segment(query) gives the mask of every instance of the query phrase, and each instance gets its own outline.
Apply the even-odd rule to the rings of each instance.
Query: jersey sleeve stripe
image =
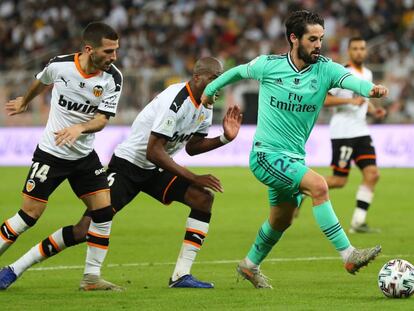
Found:
[[[119,92],[121,89],[123,81],[122,73],[120,71],[116,66],[112,64],[109,70],[105,71],[113,77],[115,85],[115,92]]]
[[[155,136],[160,138],[164,138],[168,140],[168,139],[172,138],[168,136],[157,132],[151,131],[151,134]]]
[[[341,88],[342,86],[342,84],[344,80],[345,79],[353,74],[350,73],[347,73],[343,75],[339,80],[338,84]]]
[[[115,113],[101,110],[98,109],[97,112],[105,115],[110,117],[114,117],[115,115]]]
[[[52,63],[61,62],[74,62],[75,56],[75,54],[69,54],[71,55],[58,56],[54,57],[49,61],[48,65]]]
[[[192,135],[197,136],[205,137],[209,135],[206,133],[196,132]]]

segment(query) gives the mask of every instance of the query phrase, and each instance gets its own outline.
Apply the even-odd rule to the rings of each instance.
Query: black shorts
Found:
[[[332,139],[332,159],[331,166],[333,170],[334,175],[339,176],[348,176],[351,166],[351,160],[353,160],[358,167],[362,169],[370,165],[376,165],[376,155],[372,140],[370,136],[362,136],[360,137],[344,139]]]
[[[76,195],[80,198],[101,191],[108,191],[109,189],[106,173],[95,151],[93,151],[86,157],[76,160],[67,160],[61,159],[41,150],[37,147],[33,156],[33,162],[26,180],[23,190],[23,194],[41,202],[47,202],[50,195],[65,179],[68,179],[69,183]]]
[[[117,157],[114,155],[109,163],[107,172],[111,193],[111,199],[112,205],[116,212],[119,211],[138,195],[141,191],[148,194],[159,201],[164,204],[169,204],[173,201],[178,201],[184,203],[184,196],[191,183],[185,179],[175,175],[167,171],[161,171],[157,169],[146,170],[139,167],[124,159]]]

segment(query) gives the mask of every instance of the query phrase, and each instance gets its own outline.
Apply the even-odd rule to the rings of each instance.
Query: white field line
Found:
[[[340,257],[335,256],[319,257],[302,257],[280,258],[272,258],[264,260],[266,263],[273,262],[298,262],[317,261],[321,261],[340,260]],[[103,266],[107,268],[126,267],[139,267],[162,266],[175,265],[175,262],[139,262],[135,263],[115,264],[108,264]],[[67,266],[52,266],[46,267],[30,268],[29,271],[40,271],[63,270],[78,269],[82,269],[85,267],[82,265],[69,265]],[[195,264],[212,265],[219,264],[236,264],[241,260],[239,259],[235,260],[223,260],[201,261],[195,262]],[[408,254],[386,255],[384,254],[379,256],[379,258],[401,258],[414,257],[414,254]]]

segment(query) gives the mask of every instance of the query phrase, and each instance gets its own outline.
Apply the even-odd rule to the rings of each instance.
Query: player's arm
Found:
[[[30,102],[38,95],[43,92],[46,87],[48,87],[48,85],[44,84],[39,80],[36,79],[31,85],[26,93],[23,97],[18,97],[6,103],[5,107],[8,114],[10,116],[22,113],[26,111]]]
[[[358,96],[359,97],[350,98],[346,98],[330,95],[329,92],[325,100],[324,105],[326,107],[331,107],[343,105],[348,104],[357,105],[357,106],[361,105],[365,102],[365,98]]]
[[[381,85],[375,85],[371,82],[357,77],[348,72],[343,66],[337,63],[331,62],[327,64],[326,70],[327,77],[330,77],[332,82],[331,89],[337,87],[350,90],[364,97],[378,98],[387,96],[388,92],[387,88]]]
[[[374,105],[375,104],[370,101],[368,103],[368,110],[367,112],[375,118],[378,119],[384,119],[386,115],[387,112],[386,111],[383,107],[378,106],[378,107]]]
[[[177,164],[169,155],[165,150],[165,146],[168,142],[168,138],[164,135],[153,132],[151,132],[148,143],[147,148],[146,156],[149,161],[153,163],[157,166],[174,174],[188,180],[192,183],[198,185],[202,187],[206,187],[214,191],[223,192],[223,190],[220,181],[215,177],[211,175],[197,175],[193,173],[184,167]]]
[[[55,141],[57,146],[62,146],[66,144],[71,146],[79,137],[82,134],[94,133],[100,131],[105,127],[109,120],[109,116],[101,113],[96,113],[93,119],[83,123],[73,125],[65,128],[56,132],[55,133]]]
[[[264,67],[266,63],[267,57],[265,54],[256,58],[250,62],[246,64],[240,65],[228,70],[222,74],[217,78],[207,85],[203,93],[201,100],[202,104],[207,107],[211,108],[214,103],[214,97],[217,92],[224,87],[230,84],[234,83],[243,79],[254,79],[258,80],[262,79]]]
[[[230,142],[235,139],[239,131],[241,125],[242,117],[241,111],[239,106],[233,106],[228,108],[228,109],[223,120],[223,127],[224,133],[220,136],[213,138],[206,138],[205,135],[197,135],[197,133],[190,139],[186,145],[186,150],[188,154],[192,156],[212,150],[220,147]]]

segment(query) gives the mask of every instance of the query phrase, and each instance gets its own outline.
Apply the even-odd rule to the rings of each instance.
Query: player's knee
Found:
[[[376,170],[373,170],[368,173],[367,173],[365,177],[368,182],[368,183],[372,184],[376,184],[379,180],[380,178],[380,174],[378,169],[374,169]]]
[[[212,207],[214,200],[214,194],[210,191],[208,190],[204,190],[201,195],[198,196],[196,204],[195,204],[194,208],[207,213],[211,213]]]
[[[315,179],[310,190],[313,198],[323,198],[328,197],[328,186],[324,178],[320,177],[320,178]]]

